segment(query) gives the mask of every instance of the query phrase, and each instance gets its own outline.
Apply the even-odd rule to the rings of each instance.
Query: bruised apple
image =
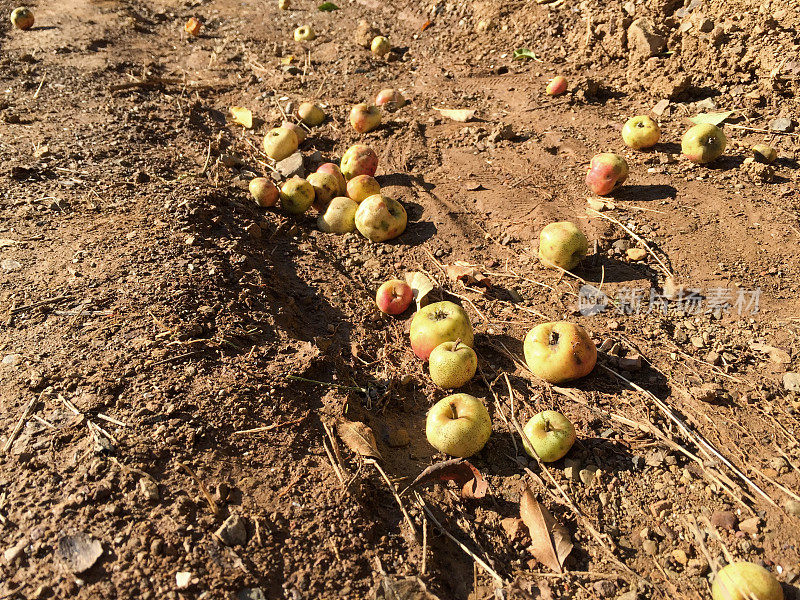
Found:
[[[410,340],[413,351],[420,358],[427,361],[435,348],[444,342],[460,340],[460,342],[472,348],[474,339],[472,326],[468,316],[462,307],[450,301],[440,301],[423,307],[415,313],[410,326]]]
[[[333,163],[323,163],[317,168],[316,172],[321,173],[328,173],[336,178],[338,186],[336,196],[342,196],[347,195],[346,182],[339,166]]]
[[[543,228],[540,234],[539,251],[539,258],[547,267],[556,267],[566,270],[572,270],[585,257],[588,251],[588,240],[579,228],[571,222],[565,221],[550,224]]]
[[[628,176],[628,167],[627,163],[623,157],[614,153],[602,153],[594,156],[591,161],[586,177],[586,184],[590,189],[594,193],[601,196],[609,194],[613,189],[624,182]]]
[[[285,182],[281,188],[280,193],[280,197],[282,208],[291,214],[302,214],[311,206],[314,200],[314,189],[308,181],[299,177],[293,177]]]
[[[712,161],[721,156],[724,151],[727,144],[727,139],[722,129],[714,125],[707,123],[695,125],[688,129],[682,138],[681,145],[683,155],[696,164],[704,164]]]
[[[413,299],[413,291],[409,284],[404,281],[394,279],[385,282],[380,286],[376,294],[376,303],[379,309],[385,314],[396,315],[403,313],[410,305]]]
[[[367,175],[374,176],[377,169],[378,161],[378,156],[372,149],[365,145],[361,144],[357,144],[350,147],[342,157],[340,164],[341,171],[346,181],[363,174]]]
[[[366,238],[374,242],[381,242],[391,240],[402,234],[406,227],[407,221],[407,214],[401,203],[378,193],[367,198],[360,203],[355,218],[356,229]]]
[[[279,198],[279,191],[271,179],[263,177],[256,177],[251,180],[249,184],[249,190],[257,205],[264,207],[271,207],[276,205]]]
[[[359,133],[366,133],[373,130],[379,126],[381,122],[381,113],[378,107],[364,103],[360,103],[352,107],[350,114],[350,122],[353,128]]]
[[[297,149],[299,144],[297,136],[292,130],[283,127],[271,129],[266,135],[263,142],[265,153],[273,160],[280,161],[292,155]]]
[[[655,145],[659,140],[661,135],[661,131],[656,121],[646,115],[640,115],[628,119],[624,125],[621,132],[624,143],[631,148],[637,150],[649,148]]]
[[[334,197],[338,195],[339,184],[335,176],[329,173],[322,172],[318,172],[312,173],[306,178],[308,182],[314,189],[314,205],[318,210],[323,211]]]
[[[403,95],[398,90],[390,88],[380,90],[375,99],[375,106],[383,106],[390,110],[395,110],[400,108],[406,104],[406,101]]]
[[[426,436],[430,444],[439,451],[452,456],[464,458],[470,457],[482,449],[489,440],[491,432],[491,419],[487,409],[480,399],[465,393],[459,393],[444,398],[429,409],[426,419]]]
[[[369,175],[358,175],[350,180],[346,186],[347,195],[359,204],[365,199],[372,195],[380,193],[380,186],[376,179]]]
[[[582,326],[564,321],[541,324],[530,330],[524,341],[524,352],[527,365],[535,375],[551,383],[556,384],[580,378],[591,372],[595,365],[597,356],[596,346]]]
[[[355,214],[359,205],[349,198],[340,196],[332,199],[323,213],[318,216],[317,223],[320,230],[327,233],[335,233],[340,234],[349,233],[355,230]]]

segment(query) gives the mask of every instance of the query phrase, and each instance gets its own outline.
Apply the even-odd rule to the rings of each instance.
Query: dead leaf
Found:
[[[466,122],[474,118],[477,110],[471,109],[449,109],[435,108],[433,109],[439,111],[442,116],[458,122]]]
[[[717,126],[720,124],[733,114],[734,111],[721,111],[723,112],[705,113],[701,113],[688,119],[690,121],[695,124],[711,124]]]
[[[253,116],[251,111],[243,107],[235,106],[230,108],[231,117],[233,122],[240,124],[250,130],[253,126]]]
[[[462,498],[477,499],[484,498],[489,486],[480,473],[470,462],[461,458],[457,458],[436,463],[423,470],[407,488],[408,490],[429,484],[434,484],[446,481],[453,481],[462,489]]]
[[[433,290],[434,286],[427,276],[420,272],[409,272],[404,275],[406,281],[412,289],[413,297],[417,306],[417,310],[428,304],[427,295]]]
[[[352,450],[361,456],[370,458],[383,459],[377,448],[376,439],[370,427],[361,422],[344,421],[337,424],[337,433],[344,443]]]
[[[754,342],[750,344],[751,351],[752,350],[761,352],[767,355],[772,362],[780,364],[787,364],[791,362],[791,355],[786,351],[776,347],[761,343]]]
[[[445,272],[450,279],[454,281],[461,281],[466,285],[477,285],[489,288],[492,286],[491,281],[479,270],[474,266],[464,261],[456,261],[452,264],[444,265]]]
[[[58,547],[58,554],[70,571],[77,574],[88,570],[94,565],[103,552],[101,543],[86,533],[81,532],[73,535],[64,536],[59,540]]]
[[[563,525],[557,522],[547,508],[536,501],[530,489],[526,488],[522,495],[520,502],[520,516],[528,527],[532,542],[529,550],[538,561],[558,573],[562,573],[564,562],[572,550],[573,546],[569,533]]]

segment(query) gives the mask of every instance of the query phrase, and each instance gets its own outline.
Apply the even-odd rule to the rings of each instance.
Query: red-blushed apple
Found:
[[[298,140],[298,144],[302,143],[306,138],[307,134],[305,129],[297,124],[289,121],[283,121],[281,125],[282,129],[283,128],[289,129],[294,132]]]
[[[280,161],[292,155],[297,149],[299,144],[297,136],[292,130],[281,127],[272,129],[266,134],[263,142],[265,153],[273,160]]]
[[[195,37],[199,36],[202,28],[202,23],[196,17],[191,17],[186,23],[184,28],[187,33],[192,36]]]
[[[320,230],[327,233],[334,233],[341,234],[353,232],[355,229],[355,214],[359,204],[346,197],[340,196],[332,199],[323,212],[318,216],[317,223]]]
[[[523,431],[531,445],[524,441],[525,451],[532,457],[538,456],[543,462],[554,462],[566,455],[576,440],[576,432],[572,423],[562,414],[556,411],[546,410],[535,415],[525,424]]]
[[[471,347],[463,344],[460,339],[453,342],[444,342],[435,347],[429,357],[429,370],[431,378],[435,384],[444,389],[455,389],[461,387],[470,381],[475,375],[478,363],[476,353]]]
[[[649,148],[655,145],[659,140],[661,135],[661,131],[656,121],[646,115],[640,115],[628,119],[624,125],[621,132],[624,143],[631,148],[637,150]]]
[[[298,118],[305,124],[309,126],[319,126],[325,119],[325,114],[321,107],[311,102],[305,102],[298,105],[297,114]]]
[[[294,41],[299,42],[311,41],[316,39],[316,34],[313,28],[309,25],[302,25],[304,26],[297,27],[294,31]]]
[[[372,41],[370,46],[371,52],[377,56],[381,57],[387,55],[391,50],[391,46],[387,38],[383,36],[376,36]]]
[[[355,218],[356,229],[370,241],[377,242],[387,241],[398,237],[405,230],[407,223],[407,213],[401,203],[394,199],[376,193],[362,201],[359,205]]]
[[[588,240],[576,225],[568,221],[564,221],[549,224],[540,231],[540,237],[538,254],[542,263],[549,267],[556,267],[566,270],[571,270],[585,257],[588,251]]]
[[[375,103],[376,106],[382,106],[390,110],[396,110],[402,107],[407,103],[402,93],[395,89],[391,88],[381,90],[376,96]]]
[[[580,378],[591,372],[595,365],[597,357],[596,346],[582,326],[562,321],[540,324],[529,331],[524,341],[524,352],[527,365],[536,376],[550,383],[557,384]]]
[[[409,306],[413,299],[413,291],[409,284],[404,281],[394,279],[385,282],[380,286],[376,294],[376,303],[379,309],[385,314],[396,315],[403,313]]]
[[[366,133],[372,131],[380,125],[381,121],[381,113],[378,107],[364,103],[354,105],[350,112],[350,122],[353,128],[359,133]]]
[[[473,331],[471,323],[467,314],[461,306],[449,301],[441,301],[424,306],[414,314],[410,326],[410,340],[412,349],[417,356],[426,362],[435,348],[444,342],[460,340],[464,344],[473,347]]]
[[[556,96],[560,95],[566,92],[568,83],[566,77],[562,76],[556,76],[548,82],[545,91],[547,95]]]
[[[374,176],[377,169],[378,161],[378,157],[374,150],[363,144],[357,144],[350,147],[343,155],[340,164],[341,169],[346,181],[363,174],[367,175]]]
[[[704,164],[712,161],[722,155],[727,144],[727,139],[722,129],[714,125],[707,123],[694,125],[686,131],[682,138],[681,145],[683,155],[692,162],[698,164]]]
[[[321,173],[327,173],[332,175],[336,178],[338,185],[336,196],[343,196],[347,195],[346,181],[338,165],[331,163],[323,163],[317,168],[316,172]]]
[[[262,177],[256,177],[251,180],[249,184],[249,190],[257,205],[263,207],[272,207],[277,204],[279,197],[279,190],[270,178]]]
[[[27,7],[18,7],[13,10],[10,17],[11,22],[14,27],[21,30],[28,30],[34,25],[34,16],[32,11]]]
[[[586,184],[592,192],[601,196],[609,194],[614,188],[621,184],[627,179],[629,170],[627,163],[623,157],[614,153],[602,153],[594,156],[591,161],[586,177]]]
[[[291,214],[302,214],[311,206],[314,200],[314,189],[308,181],[299,177],[294,177],[284,182],[280,190],[280,199],[282,208],[287,212]]]
[[[361,175],[351,178],[346,187],[347,194],[350,198],[359,203],[368,197],[380,193],[380,186],[376,179],[369,175]]]
[[[337,196],[339,185],[335,176],[329,173],[320,172],[310,173],[306,179],[311,184],[314,189],[314,207],[322,213],[333,198]]]
[[[759,565],[749,562],[742,561],[729,563],[717,573],[712,585],[712,600],[784,600],[784,595],[781,585],[770,571]]]
[[[776,160],[777,156],[777,152],[775,148],[765,144],[757,144],[752,147],[753,157],[758,161],[766,164],[770,164]]]
[[[464,392],[445,397],[429,409],[426,420],[426,436],[430,444],[439,451],[454,457],[467,458],[477,453],[485,446],[491,434],[491,419],[484,403],[479,399]]]

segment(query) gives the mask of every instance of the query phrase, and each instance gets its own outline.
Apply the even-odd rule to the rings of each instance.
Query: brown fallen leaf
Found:
[[[427,276],[420,272],[409,272],[404,275],[406,281],[412,289],[413,297],[417,306],[417,311],[427,304],[428,304],[427,295],[433,290],[434,286]]]
[[[253,128],[253,116],[251,111],[244,107],[235,106],[230,108],[230,112],[232,121],[239,124],[248,129]]]
[[[477,110],[471,109],[451,109],[435,108],[433,109],[439,111],[442,116],[458,122],[467,122],[474,118]]]
[[[383,459],[377,448],[376,439],[370,427],[361,422],[344,421],[337,424],[337,433],[344,443],[352,450],[361,456],[370,458]]]
[[[532,542],[529,549],[535,558],[541,563],[558,573],[563,573],[563,564],[574,547],[568,531],[563,525],[557,522],[547,508],[536,501],[530,489],[526,488],[522,495],[520,502],[520,514],[522,519],[528,527]]]
[[[456,261],[452,264],[444,265],[444,269],[450,279],[454,281],[462,281],[466,285],[477,285],[489,288],[492,286],[490,279],[474,266],[464,261]]]
[[[436,463],[423,470],[407,488],[409,490],[426,485],[440,483],[446,481],[453,481],[462,489],[462,498],[478,499],[484,497],[488,489],[488,485],[478,470],[469,462],[461,458],[457,458]]]

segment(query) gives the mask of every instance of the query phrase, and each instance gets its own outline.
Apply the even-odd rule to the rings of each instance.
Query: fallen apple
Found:
[[[276,205],[279,198],[280,193],[276,186],[271,179],[263,177],[256,177],[251,180],[249,184],[249,190],[256,203],[262,207],[272,207]]]
[[[566,92],[568,84],[566,77],[562,76],[556,76],[549,81],[544,92],[548,95],[553,96],[557,96],[562,94]]]
[[[298,141],[298,145],[303,142],[306,138],[307,134],[305,129],[297,124],[289,121],[283,121],[280,128],[285,128],[290,130],[294,132],[297,137]]]
[[[380,286],[376,294],[376,303],[379,309],[385,314],[396,315],[403,313],[409,306],[413,299],[413,291],[409,284],[404,281],[394,279],[385,282]]]
[[[339,196],[332,199],[323,213],[318,216],[317,223],[320,230],[327,233],[334,233],[341,234],[353,232],[355,229],[355,216],[358,206],[354,201],[346,197]]]
[[[304,102],[299,105],[297,111],[297,115],[303,123],[309,126],[319,126],[325,119],[325,114],[321,107],[311,102]]]
[[[371,241],[376,242],[388,241],[397,237],[405,230],[407,223],[407,213],[401,203],[396,200],[379,194],[375,194],[367,198],[360,203],[355,218],[356,227],[361,234]]]
[[[444,398],[429,409],[426,420],[426,436],[430,444],[439,451],[452,456],[464,458],[470,457],[482,449],[488,441],[491,434],[491,419],[485,406],[481,400],[465,393],[458,393]]]
[[[376,56],[383,57],[391,51],[391,46],[387,38],[383,36],[376,36],[372,41],[370,45],[371,52]]]
[[[434,348],[429,357],[429,370],[432,381],[442,389],[455,389],[461,387],[470,381],[475,375],[478,363],[476,353],[471,347],[464,344],[459,339],[454,342],[443,342]]]
[[[381,122],[381,113],[378,107],[364,103],[360,103],[352,107],[349,118],[352,126],[358,133],[366,133],[373,130],[379,126]]]
[[[471,323],[467,314],[461,306],[449,301],[441,301],[424,306],[414,314],[410,326],[410,340],[412,349],[419,358],[427,361],[435,348],[444,342],[460,340],[462,344],[472,347],[473,343],[473,331]]]
[[[564,321],[540,324],[529,331],[524,340],[525,360],[532,373],[550,383],[557,384],[583,377],[593,370],[597,357],[596,346],[582,326]]]
[[[346,185],[346,192],[349,197],[358,203],[360,203],[369,196],[380,193],[380,186],[376,179],[369,175],[359,175],[349,180]]]
[[[659,140],[661,135],[661,131],[656,121],[646,115],[639,115],[631,118],[627,120],[622,129],[622,137],[625,144],[631,148],[637,150],[649,148],[655,145]]]
[[[322,172],[311,173],[307,178],[308,183],[314,188],[314,206],[320,211],[324,211],[327,206],[334,197],[338,196],[339,182],[333,174]]]
[[[297,135],[290,129],[282,127],[270,130],[265,136],[263,144],[265,152],[271,159],[278,161],[282,160],[290,156],[297,150],[299,143]]]
[[[576,225],[568,221],[564,221],[549,224],[543,228],[540,234],[538,255],[543,264],[549,267],[556,267],[566,270],[571,270],[585,257],[588,251],[588,240]]]
[[[376,106],[383,106],[390,110],[397,110],[406,104],[406,101],[401,92],[391,88],[381,90],[376,96],[375,103]]]
[[[712,585],[712,600],[784,600],[784,595],[781,585],[770,571],[759,565],[749,562],[742,561],[728,564],[717,573]]]
[[[194,37],[199,36],[202,28],[202,24],[196,17],[192,17],[185,23],[185,31],[190,35]]]
[[[294,31],[294,41],[299,42],[311,41],[316,39],[316,35],[313,29],[310,25],[302,25],[304,26],[297,27]]]
[[[776,160],[777,156],[777,152],[775,148],[765,144],[758,144],[752,147],[752,151],[755,159],[766,164],[770,164]]]
[[[681,145],[683,155],[692,162],[698,164],[703,164],[711,162],[723,154],[727,143],[727,139],[722,129],[714,125],[707,123],[701,123],[693,126],[685,132],[682,138]]]
[[[562,414],[556,411],[548,410],[534,415],[524,426],[523,431],[530,444],[524,442],[525,451],[532,457],[538,457],[544,462],[554,462],[566,455],[576,440],[576,432],[572,423]]]
[[[281,207],[290,214],[302,214],[311,206],[314,200],[314,189],[308,181],[299,177],[293,177],[285,182],[282,186],[280,192]]]
[[[33,25],[35,20],[33,12],[27,7],[18,7],[11,12],[10,19],[13,26],[18,29],[23,30],[29,30]]]
[[[290,0],[278,0],[278,8],[281,10],[289,10],[290,6]]]
[[[338,186],[336,196],[343,196],[347,195],[346,182],[339,166],[333,163],[323,163],[315,170],[319,173],[327,173],[332,175],[336,178]]]
[[[592,192],[598,195],[607,195],[616,187],[624,182],[628,176],[628,167],[627,163],[623,157],[617,154],[611,153],[602,153],[594,156],[591,161],[586,177],[586,184]]]
[[[372,149],[365,145],[357,144],[350,147],[343,155],[340,164],[342,173],[346,181],[363,174],[367,175],[374,176],[377,169],[378,161],[378,156]]]

